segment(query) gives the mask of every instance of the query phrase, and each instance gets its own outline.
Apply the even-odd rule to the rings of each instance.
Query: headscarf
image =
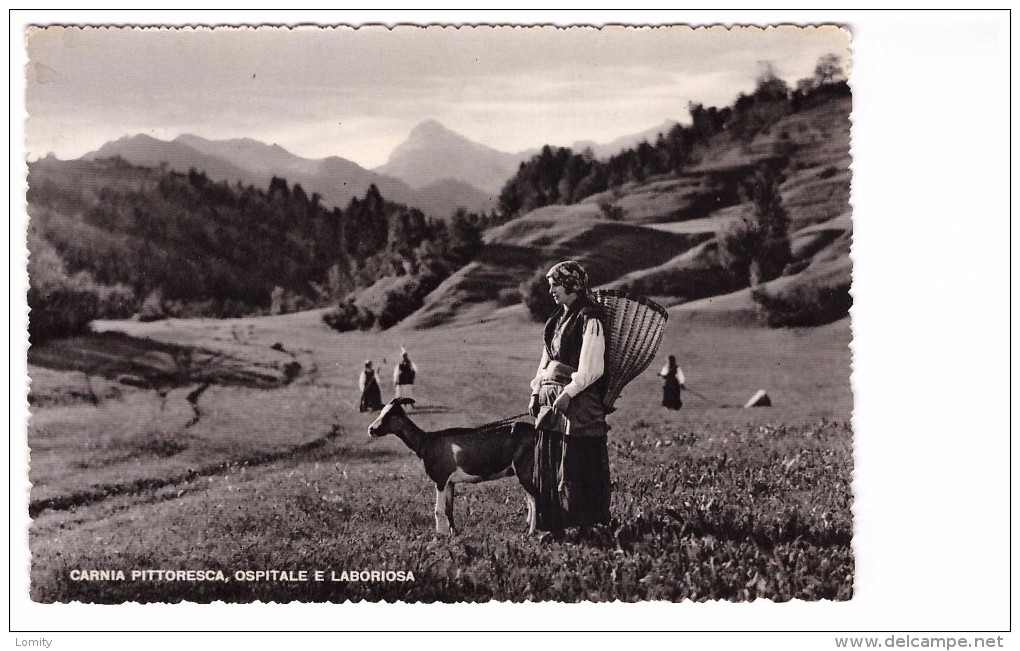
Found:
[[[588,285],[588,275],[582,266],[577,262],[573,260],[567,260],[553,266],[546,275],[547,278],[552,279],[555,283],[560,285],[569,293],[575,293],[586,296],[590,296]]]

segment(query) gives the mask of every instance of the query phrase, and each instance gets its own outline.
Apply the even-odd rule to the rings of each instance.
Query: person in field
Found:
[[[396,398],[407,398],[414,399],[414,384],[418,370],[415,364],[411,361],[407,352],[406,348],[402,346],[400,359],[394,368],[393,377]]]
[[[658,375],[663,379],[663,391],[662,406],[674,410],[679,410],[682,406],[681,392],[685,387],[685,378],[682,371],[678,365],[674,355],[669,355],[667,365],[666,363]]]
[[[364,368],[359,378],[359,387],[361,395],[359,408],[361,412],[381,410],[383,406],[381,398],[381,392],[376,373],[371,360],[366,360]]]
[[[602,379],[605,367],[605,326],[603,313],[589,292],[587,273],[578,262],[570,260],[554,265],[546,275],[550,293],[559,307],[545,325],[543,346],[539,368],[531,383],[530,414],[536,417],[538,436],[535,452],[534,481],[537,489],[536,508],[536,530],[558,534],[571,527],[585,528],[610,522],[610,470],[608,461],[606,412],[603,406],[604,391]]]

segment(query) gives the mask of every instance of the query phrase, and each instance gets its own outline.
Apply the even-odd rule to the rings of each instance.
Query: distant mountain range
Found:
[[[175,171],[201,170],[212,179],[267,187],[273,175],[283,178],[291,184],[300,183],[307,193],[318,193],[326,206],[345,206],[351,198],[363,196],[371,184],[376,184],[384,198],[418,208],[430,216],[445,217],[462,207],[473,212],[487,212],[496,208],[500,189],[516,172],[519,165],[537,153],[537,149],[514,153],[505,153],[475,142],[448,129],[435,120],[427,120],[413,129],[406,140],[396,147],[385,165],[370,171],[351,161],[335,156],[322,159],[308,159],[297,156],[276,144],[270,145],[251,139],[210,140],[186,133],[168,142],[140,134],[105,143],[100,149],[82,156],[82,161],[118,156],[135,165],[154,167],[164,165]],[[645,140],[654,141],[658,133],[665,132],[675,123],[668,121],[658,127],[601,144],[585,140],[571,146],[577,152],[589,147],[598,158],[607,157]]]
[[[106,143],[98,150],[84,155],[81,160],[93,160],[118,156],[135,165],[157,167],[164,164],[170,169],[184,173],[193,167],[216,181],[240,182],[266,188],[273,176],[284,178],[292,185],[299,183],[309,195],[318,192],[324,205],[344,207],[352,197],[362,197],[371,184],[375,184],[386,199],[419,208],[428,215],[445,218],[461,207],[478,212],[495,208],[495,196],[483,192],[464,182],[444,182],[413,188],[402,180],[365,169],[353,162],[339,157],[331,157],[316,160],[301,158],[276,145],[268,145],[252,139],[210,140],[185,133],[172,141],[163,141],[141,134]]]

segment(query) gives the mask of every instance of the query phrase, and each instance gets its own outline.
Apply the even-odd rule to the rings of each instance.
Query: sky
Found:
[[[247,137],[283,147],[304,158],[344,157],[370,169],[383,164],[416,124],[431,118],[472,140],[511,153],[548,144],[568,146],[581,139],[601,143],[658,126],[666,120],[686,121],[688,101],[721,106],[750,90],[767,66],[792,84],[811,74],[819,57],[833,52],[848,64],[849,33],[837,28],[755,28],[619,27],[562,29],[554,27],[401,27],[307,28],[195,28],[177,29],[34,27],[26,33],[26,148],[30,160],[52,153],[61,159],[76,158],[122,136],[143,133],[166,141],[186,132],[211,139]]]

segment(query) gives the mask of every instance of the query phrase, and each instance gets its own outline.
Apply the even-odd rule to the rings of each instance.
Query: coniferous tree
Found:
[[[734,223],[719,235],[721,260],[738,281],[754,286],[778,277],[793,258],[788,234],[789,218],[783,205],[779,187],[785,177],[775,165],[763,164],[758,166],[744,183],[743,190],[746,199],[752,203],[752,217]]]

